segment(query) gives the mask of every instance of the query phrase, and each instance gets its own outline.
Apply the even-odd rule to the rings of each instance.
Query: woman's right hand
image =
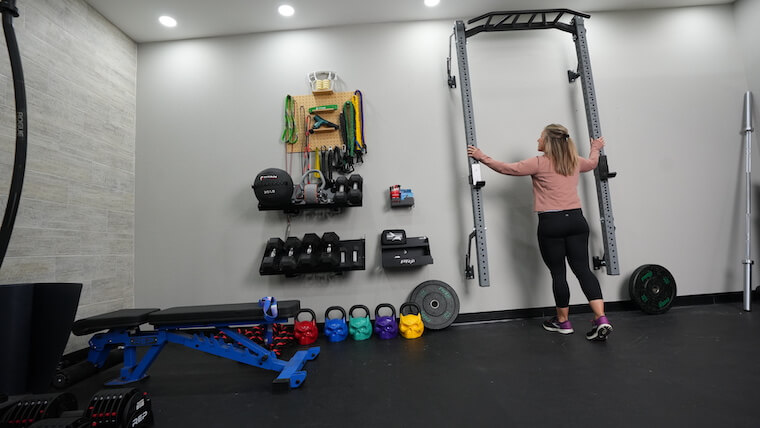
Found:
[[[602,149],[605,145],[605,141],[603,136],[599,136],[601,137],[595,139],[591,139],[591,144],[592,148]]]

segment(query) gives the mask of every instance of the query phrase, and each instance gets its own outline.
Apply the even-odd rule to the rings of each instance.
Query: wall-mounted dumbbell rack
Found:
[[[284,275],[288,277],[311,273],[340,273],[348,271],[365,269],[365,239],[340,240],[337,234],[328,231],[321,238],[316,234],[308,233],[301,239],[294,237],[289,237],[284,241],[279,237],[270,238],[266,245],[259,271],[260,275]]]
[[[310,186],[296,185],[290,202],[277,205],[258,204],[258,210],[263,211],[282,211],[287,214],[298,214],[301,210],[324,209],[339,211],[343,208],[362,206],[363,198],[363,178],[358,174],[352,174],[348,176],[338,176],[330,186],[319,187],[321,185]]]

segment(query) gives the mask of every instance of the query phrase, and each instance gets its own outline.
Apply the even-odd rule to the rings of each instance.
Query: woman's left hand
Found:
[[[469,156],[478,161],[482,160],[485,156],[485,154],[478,148],[474,146],[470,145],[469,144],[467,148],[468,156]]]

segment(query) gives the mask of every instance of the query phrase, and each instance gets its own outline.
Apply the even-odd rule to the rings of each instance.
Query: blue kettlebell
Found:
[[[372,336],[373,328],[371,322],[369,309],[363,305],[353,305],[349,311],[349,333],[355,341],[359,341],[368,339]],[[363,317],[355,317],[353,314],[356,309],[361,309],[367,314]]]
[[[376,307],[375,314],[375,318],[374,333],[381,339],[392,339],[398,336],[399,328],[396,319],[396,309],[389,303],[381,303]],[[388,308],[392,311],[390,316],[380,316],[379,312],[381,308]]]
[[[345,310],[340,306],[331,306],[326,309],[325,316],[325,320],[324,333],[329,342],[339,342],[345,340],[349,333],[346,319],[347,317]],[[340,311],[342,315],[339,319],[337,318],[333,319],[329,318],[329,314],[333,311]]]

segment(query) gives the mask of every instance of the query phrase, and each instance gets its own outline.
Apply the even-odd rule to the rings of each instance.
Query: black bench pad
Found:
[[[124,309],[87,318],[78,320],[73,324],[72,331],[75,335],[80,336],[104,330],[124,328],[133,328],[147,322],[148,315],[159,310],[158,308],[137,308],[135,309]]]
[[[176,307],[152,313],[148,315],[148,322],[156,327],[187,326],[220,325],[225,324],[243,324],[253,321],[264,321],[264,312],[257,302],[255,303],[246,303]],[[300,309],[300,300],[284,300],[277,301],[278,311],[278,318],[294,318]]]

